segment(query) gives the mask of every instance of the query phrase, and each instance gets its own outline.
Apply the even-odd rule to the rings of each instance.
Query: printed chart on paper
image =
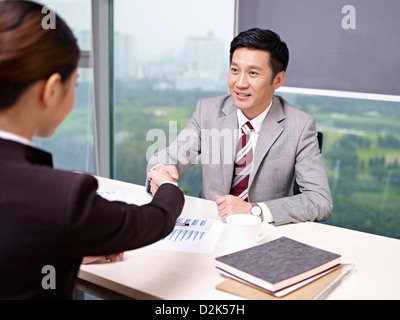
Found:
[[[97,194],[110,201],[124,201],[122,194],[120,190],[105,190],[101,189],[96,191]]]
[[[180,223],[187,224],[187,226],[175,226],[174,230],[165,238],[149,246],[157,249],[201,253],[212,253],[212,252],[226,225],[219,220],[213,219],[205,219],[181,217],[175,222]],[[110,201],[124,201],[121,190],[107,190],[99,189],[97,194]]]
[[[174,230],[169,235],[152,245],[153,248],[177,251],[193,252],[198,253],[211,253],[213,250],[223,231],[225,226],[220,220],[179,217],[176,223],[183,223],[188,225],[186,226],[175,226]]]

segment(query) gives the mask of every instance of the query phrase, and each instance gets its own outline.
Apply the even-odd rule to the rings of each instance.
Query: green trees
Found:
[[[322,152],[327,169],[334,205],[333,217],[325,223],[400,239],[400,103],[298,95],[285,95],[284,98],[300,108],[310,113],[315,117],[318,131],[324,132],[324,143]],[[190,118],[198,100],[204,97],[222,95],[226,92],[176,91],[172,90],[158,91],[152,90],[149,86],[130,90],[126,87],[123,95],[119,95],[114,107],[114,178],[143,185],[145,181],[147,160],[146,151],[155,142],[146,140],[147,131],[156,128],[161,129],[168,135],[170,121],[177,121],[178,130],[182,130]],[[196,165],[181,176],[180,187],[189,190],[191,196],[197,196],[201,186],[201,165]]]

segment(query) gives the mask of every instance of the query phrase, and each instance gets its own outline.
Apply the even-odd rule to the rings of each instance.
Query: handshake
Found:
[[[171,165],[167,166],[161,165],[157,165],[152,171],[148,172],[147,177],[149,181],[149,185],[151,186],[150,191],[154,196],[160,185],[167,182],[177,185],[177,181],[179,177],[178,173],[175,167]],[[122,262],[123,258],[123,252],[119,253],[104,256],[88,256],[83,258],[82,264],[90,264],[98,261],[104,258],[107,261],[114,262],[119,258]]]
[[[239,198],[239,197],[228,194],[229,195],[214,195],[214,199],[217,206],[218,214],[219,218],[224,222],[226,222],[226,219],[229,215],[243,213],[247,213],[251,214],[252,204]],[[179,179],[179,175],[177,170],[175,166],[171,165],[157,165],[149,172],[148,172],[147,176],[149,183],[147,187],[147,191],[154,195],[157,191],[160,185],[165,182],[177,184],[177,180]],[[260,218],[263,220],[265,216],[262,214]]]
[[[161,184],[166,182],[171,183],[173,183],[178,186],[177,181],[179,179],[179,175],[177,170],[175,166],[171,165],[156,165],[149,173],[148,171],[147,177],[149,181],[149,185],[148,192],[149,191],[154,195],[155,195],[158,189]]]

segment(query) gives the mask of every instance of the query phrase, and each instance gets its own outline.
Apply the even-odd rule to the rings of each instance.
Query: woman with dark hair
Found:
[[[97,182],[91,175],[75,173],[52,169],[52,155],[34,147],[31,141],[34,136],[50,137],[59,125],[73,108],[75,95],[74,89],[78,76],[79,49],[73,34],[63,20],[57,16],[55,29],[43,29],[42,24],[42,6],[28,1],[0,1],[0,244],[0,273],[2,277],[0,288],[0,299],[72,299],[76,279],[83,256],[111,255],[144,246],[159,240],[171,232],[184,205],[184,196],[173,179],[156,171],[149,173],[149,179],[162,184],[150,203],[142,206],[130,205],[123,202],[110,202],[96,194]],[[48,265],[55,269],[55,285],[50,288],[41,285]]]

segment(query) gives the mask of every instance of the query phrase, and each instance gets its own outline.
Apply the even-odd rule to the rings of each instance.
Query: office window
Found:
[[[59,169],[83,171],[94,173],[93,134],[93,73],[87,61],[80,64],[79,71],[79,78],[76,88],[76,99],[74,109],[60,126],[54,136],[48,139],[44,139],[34,138],[35,145],[52,153],[55,168]],[[77,39],[81,51],[88,52],[91,50],[91,0],[79,0],[74,1],[68,0],[49,0],[36,2],[53,7],[58,15],[63,18],[72,30]],[[88,57],[87,53],[82,55]]]
[[[397,0],[384,2],[356,0],[351,2],[307,0],[300,1],[264,0],[238,1],[237,29],[241,31],[254,27],[271,29],[277,32],[288,45],[290,52],[290,59],[285,82],[285,95],[290,103],[314,115],[317,121],[317,128],[324,133],[323,153],[327,167],[334,204],[333,217],[326,223],[400,239],[399,164],[400,121],[399,60],[395,54],[400,47],[400,41],[396,33],[399,28],[399,20],[394,12],[399,12],[400,4]]]
[[[317,126],[317,130],[322,132],[324,136],[322,152],[327,169],[334,206],[334,211],[331,219],[326,223],[342,227],[396,238],[400,238],[400,101],[399,97],[391,96],[386,97],[394,101],[372,100],[374,95],[356,94],[352,97],[328,96],[297,93],[280,92],[279,94],[295,106],[314,116]]]
[[[148,132],[153,129],[160,129],[165,132],[167,145],[186,124],[190,118],[199,99],[228,93],[227,76],[229,65],[229,45],[234,33],[234,0],[167,0],[114,0],[114,142],[114,178],[143,185],[145,181],[147,160],[146,155],[148,148],[156,141],[146,139]],[[181,176],[180,183],[181,188],[189,190],[189,195],[198,196],[201,184],[201,165],[196,165]]]

